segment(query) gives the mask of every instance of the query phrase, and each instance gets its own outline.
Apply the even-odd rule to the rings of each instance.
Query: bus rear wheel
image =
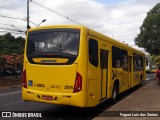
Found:
[[[114,103],[117,99],[119,91],[119,88],[117,83],[114,83],[112,94],[112,100]]]

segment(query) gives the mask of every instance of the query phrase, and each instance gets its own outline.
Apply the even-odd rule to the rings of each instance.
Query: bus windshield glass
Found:
[[[58,29],[54,29],[50,30],[41,30],[31,31],[29,32],[27,48],[27,54],[29,55],[50,53],[62,54],[73,55],[77,56],[78,54],[79,44],[80,34],[80,30],[64,29],[56,30]]]

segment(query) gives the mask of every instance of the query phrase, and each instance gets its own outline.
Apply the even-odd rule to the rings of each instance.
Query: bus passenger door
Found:
[[[107,88],[108,84],[108,51],[104,50],[101,49],[100,52],[100,61],[101,75],[101,100],[107,98],[107,90],[108,86]]]
[[[127,86],[131,87],[132,83],[132,66],[133,68],[132,63],[132,56],[128,56],[128,66],[129,78],[129,85]]]

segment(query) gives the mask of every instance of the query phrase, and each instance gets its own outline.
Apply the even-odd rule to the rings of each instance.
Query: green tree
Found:
[[[154,54],[151,58],[151,59],[155,64],[155,65],[159,66],[160,64],[160,56],[156,56]]]
[[[8,33],[4,35],[1,35],[0,38],[0,55],[6,54],[9,55],[15,53],[19,54],[23,54],[24,48],[25,39],[21,37],[18,37],[16,38],[9,33]]]
[[[135,44],[139,46],[139,47],[143,47],[146,51],[152,55],[160,55],[160,3],[159,3],[153,7],[147,14],[146,18],[144,19],[143,23],[140,28],[140,32],[136,38],[135,39]]]

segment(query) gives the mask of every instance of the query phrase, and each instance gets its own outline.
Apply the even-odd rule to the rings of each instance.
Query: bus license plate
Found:
[[[53,101],[53,97],[51,96],[42,95],[42,99],[45,100]]]

